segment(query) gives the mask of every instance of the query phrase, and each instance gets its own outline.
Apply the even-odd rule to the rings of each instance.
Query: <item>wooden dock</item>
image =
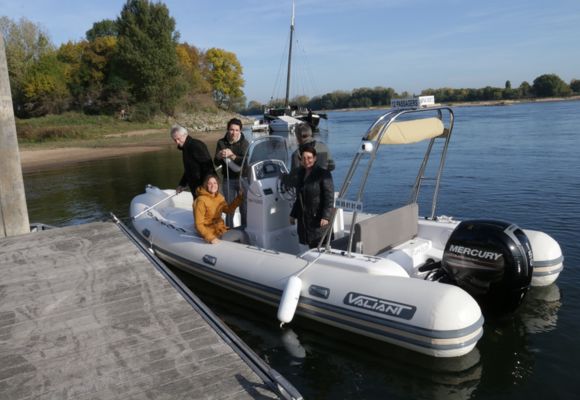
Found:
[[[169,270],[136,244],[133,237],[122,224],[103,222],[55,229],[0,239],[0,399],[207,399],[255,399],[300,398],[299,392],[261,360],[209,311]]]

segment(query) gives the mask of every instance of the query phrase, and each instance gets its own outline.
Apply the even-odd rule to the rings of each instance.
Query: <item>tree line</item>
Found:
[[[242,67],[234,53],[219,48],[211,48],[205,51],[185,42],[180,42],[179,32],[175,30],[175,22],[164,3],[145,0],[127,0],[117,19],[98,21],[86,33],[86,39],[75,42],[70,41],[57,48],[51,42],[47,33],[37,25],[26,19],[14,21],[6,17],[0,17],[0,31],[4,37],[9,76],[16,117],[25,118],[76,111],[92,114],[121,114],[139,120],[145,120],[157,114],[173,115],[180,110],[224,108],[230,110],[242,108],[246,102],[242,88],[244,84]]]
[[[464,102],[487,101],[516,100],[553,97],[566,97],[576,94],[580,94],[580,80],[574,79],[568,84],[555,74],[543,74],[535,79],[531,85],[525,81],[521,83],[519,87],[513,89],[510,80],[506,81],[504,88],[487,86],[483,88],[449,88],[427,89],[421,91],[420,95],[434,95],[437,102]],[[393,88],[376,87],[372,88],[360,88],[349,91],[335,91],[323,95],[310,98],[306,96],[298,96],[292,99],[290,103],[306,108],[317,110],[323,110],[353,108],[361,108],[389,106],[392,98],[406,98],[414,95],[407,92],[397,93]],[[277,99],[265,104],[255,101],[250,101],[247,108],[241,112],[248,115],[259,114],[267,107],[282,107],[285,101],[281,99]]]

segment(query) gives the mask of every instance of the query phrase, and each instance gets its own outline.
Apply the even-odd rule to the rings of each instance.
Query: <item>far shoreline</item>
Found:
[[[437,106],[456,107],[467,107],[490,106],[502,106],[520,104],[567,101],[576,101],[580,100],[580,95],[577,96],[530,99],[508,100],[490,100],[484,101],[462,102],[454,102],[436,103]],[[345,108],[328,110],[324,110],[324,112],[340,111],[343,112],[357,111],[378,110],[386,110],[392,108],[389,106],[375,106],[373,107],[351,108]]]
[[[20,158],[23,173],[31,173],[48,169],[61,168],[67,165],[109,158],[120,157],[135,154],[158,151],[175,146],[171,141],[168,134],[169,129],[148,129],[146,130],[107,135],[104,140],[96,141],[59,142],[49,143],[39,146],[30,145],[20,146]],[[540,102],[575,101],[580,100],[580,95],[566,98],[551,98],[528,100],[504,100],[452,103],[442,103],[438,105],[453,107],[500,106]],[[191,136],[204,142],[209,148],[211,155],[215,150],[217,140],[224,136],[225,131],[211,131],[207,132],[190,132]],[[346,112],[388,109],[391,107],[371,107],[367,108],[354,108],[326,110]],[[176,153],[176,157],[180,155]]]

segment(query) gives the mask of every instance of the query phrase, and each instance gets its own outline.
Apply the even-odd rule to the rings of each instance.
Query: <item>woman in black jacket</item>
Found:
[[[332,216],[334,197],[334,187],[332,177],[330,172],[316,164],[316,149],[311,146],[304,146],[302,149],[301,165],[298,171],[297,197],[290,214],[290,224],[298,223],[298,233],[300,243],[308,245],[311,249],[317,247],[326,230],[332,228],[329,226]]]

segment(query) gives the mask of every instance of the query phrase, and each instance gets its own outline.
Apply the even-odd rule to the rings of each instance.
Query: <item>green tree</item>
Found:
[[[91,29],[86,32],[86,39],[89,41],[93,41],[98,38],[110,36],[114,37],[118,36],[118,29],[116,21],[106,19],[101,21],[94,23]]]
[[[580,80],[574,79],[572,79],[569,86],[570,86],[570,89],[575,93],[580,93]]]
[[[230,105],[230,110],[237,112],[239,112],[244,109],[245,105],[247,101],[245,95],[243,95],[232,99],[232,101]]]
[[[521,98],[528,98],[533,95],[533,90],[531,86],[527,81],[523,81],[520,85],[518,89],[520,99]]]
[[[179,72],[176,49],[179,34],[175,30],[175,21],[169,14],[167,7],[161,3],[153,3],[146,0],[128,0],[123,7],[120,15],[116,22],[118,30],[118,39],[117,50],[112,64],[111,89],[128,88],[132,98],[137,102],[141,104],[139,108],[145,118],[160,110],[167,114],[172,114],[177,102],[182,95],[185,89]]]
[[[377,106],[386,105],[390,105],[390,99],[395,96],[395,91],[393,88],[375,87],[371,93],[373,102],[373,105]]]
[[[311,102],[311,109],[332,109],[347,108],[351,97],[350,93],[345,91],[334,91],[321,96],[317,103]]]
[[[482,89],[482,100],[500,100],[502,97],[502,89],[488,86],[486,86],[486,87]]]
[[[505,86],[503,91],[502,94],[503,99],[509,100],[514,99],[517,97],[517,91],[513,90],[511,84],[511,83],[508,79],[505,83]]]
[[[300,96],[296,96],[290,100],[290,103],[299,107],[307,107],[308,104],[310,99],[309,98],[308,96],[304,95],[298,95]]]
[[[238,104],[240,100],[244,95],[242,88],[244,85],[243,72],[242,67],[234,53],[222,49],[212,48],[206,52],[207,71],[208,79],[212,87],[214,99],[219,106],[225,109],[233,109],[234,104]]]
[[[571,91],[569,87],[560,77],[555,74],[545,74],[536,78],[533,83],[533,90],[536,96],[541,97],[546,97],[565,96],[569,95]]]
[[[244,109],[244,114],[249,115],[256,115],[261,114],[264,110],[264,105],[257,101],[253,100],[248,103],[248,104],[245,110]]]

